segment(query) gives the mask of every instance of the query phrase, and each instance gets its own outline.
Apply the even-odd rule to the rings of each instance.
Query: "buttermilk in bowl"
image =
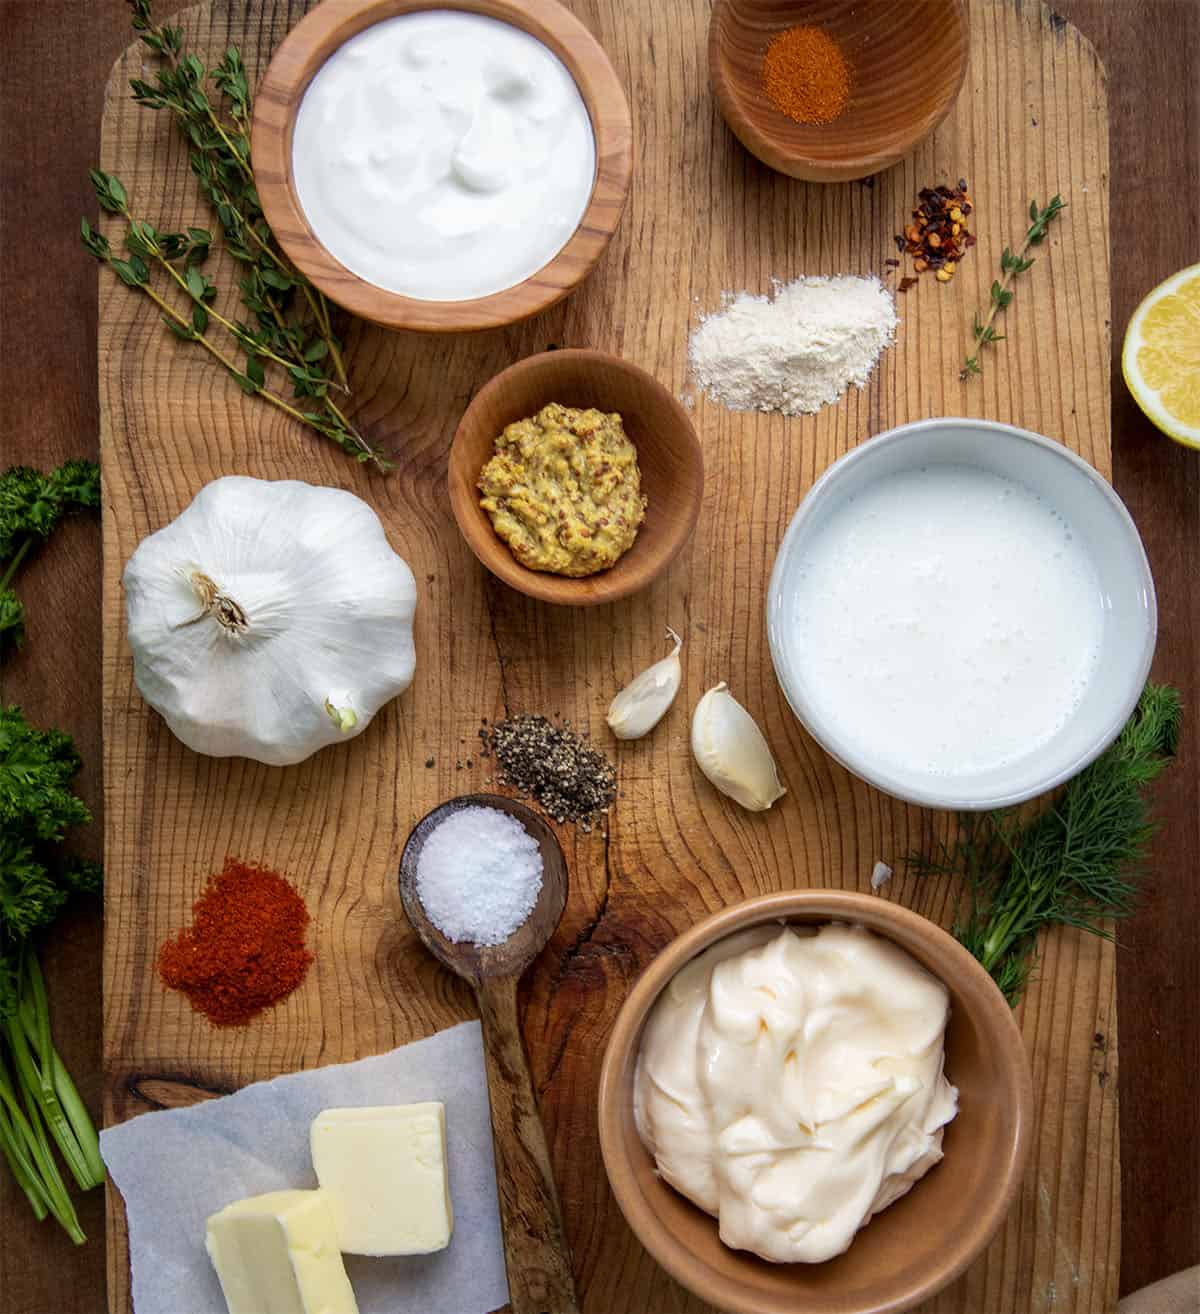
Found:
[[[957,1113],[957,1092],[944,1075],[944,1037],[950,1008],[947,988],[898,945],[862,927],[833,923],[818,927],[758,926],[730,936],[707,949],[675,975],[654,1004],[643,1034],[635,1073],[634,1110],[638,1131],[665,1182],[718,1219],[721,1241],[774,1262],[822,1262],[843,1253],[870,1218],[903,1195],[942,1158],[943,1128]]]
[[[1077,710],[1098,664],[1104,621],[1099,582],[1091,559],[1062,513],[1025,485],[975,466],[936,463],[879,479],[841,503],[811,540],[796,577],[794,653],[798,675],[848,746],[892,769],[936,777],[969,776],[1004,767],[1035,752],[1058,734]]]
[[[335,50],[312,78],[297,113],[292,140],[292,166],[297,197],[318,242],[350,271],[383,290],[423,300],[460,301],[491,295],[519,284],[551,260],[568,243],[587,207],[594,182],[596,151],[590,117],[575,82],[561,60],[537,39],[509,23],[465,11],[435,9],[396,16],[368,27]]]

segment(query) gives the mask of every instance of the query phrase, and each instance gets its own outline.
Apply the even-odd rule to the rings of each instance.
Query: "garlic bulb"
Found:
[[[297,763],[326,745],[361,734],[379,708],[410,685],[415,664],[412,626],[417,594],[411,568],[391,549],[377,515],[364,501],[347,492],[289,480],[273,482],[231,475],[208,483],[177,519],[141,541],[124,570],[128,633],[138,690],[188,748],[214,756],[243,756],[276,766]]]
[[[701,770],[715,787],[750,811],[764,811],[786,792],[765,738],[753,718],[730,694],[723,681],[702,697],[694,712],[691,733],[691,744],[694,757]]]
[[[607,723],[616,737],[622,739],[635,739],[644,736],[659,722],[672,705],[681,684],[682,669],[679,657],[682,641],[678,635],[668,627],[667,633],[676,645],[670,654],[641,672],[613,698],[607,714]]]

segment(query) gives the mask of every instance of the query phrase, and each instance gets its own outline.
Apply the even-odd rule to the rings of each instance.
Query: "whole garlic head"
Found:
[[[361,734],[379,708],[410,685],[416,665],[412,629],[417,594],[411,569],[391,548],[376,513],[354,494],[295,481],[268,481],[232,475],[208,483],[175,521],[141,541],[124,570],[128,633],[139,691],[189,749],[214,756],[243,756],[274,765],[295,764],[325,746]]]
[[[750,811],[768,810],[786,791],[779,778],[777,768],[765,738],[754,719],[728,691],[725,683],[721,682],[702,697],[692,715],[691,746],[697,765],[715,787]]]

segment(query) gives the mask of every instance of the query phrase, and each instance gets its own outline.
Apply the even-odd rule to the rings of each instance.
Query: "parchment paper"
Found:
[[[206,1216],[237,1199],[277,1189],[317,1187],[309,1152],[309,1123],[322,1108],[442,1101],[446,1107],[448,1169],[455,1222],[450,1247],[433,1255],[383,1259],[346,1256],[345,1262],[362,1314],[488,1314],[508,1301],[495,1179],[486,1079],[479,1022],[469,1022],[373,1058],[279,1077],[191,1107],[147,1113],[101,1133],[101,1153],[124,1200],[128,1217],[134,1314],[225,1314],[224,1298],[203,1244]]]

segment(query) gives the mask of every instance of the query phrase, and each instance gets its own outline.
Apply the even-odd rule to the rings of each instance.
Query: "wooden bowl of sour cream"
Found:
[[[1007,1003],[985,969],[947,932],[914,912],[878,896],[816,888],[763,895],[721,910],[670,942],[648,966],[629,993],[610,1034],[600,1076],[598,1106],[601,1151],[611,1187],[627,1222],[646,1249],[681,1285],[712,1306],[740,1314],[896,1314],[916,1307],[953,1281],[977,1258],[1002,1224],[1020,1186],[1029,1150],[1034,1117],[1032,1077],[1020,1030]],[[896,945],[947,988],[951,1008],[944,1038],[946,1078],[958,1089],[958,1112],[944,1132],[943,1157],[903,1196],[873,1216],[839,1256],[820,1263],[772,1263],[722,1244],[716,1221],[666,1184],[639,1135],[634,1116],[635,1081],[642,1038],[654,1004],[680,970],[705,950],[735,933],[770,924],[819,926],[834,922],[861,926]]]
[[[392,329],[455,332],[504,326],[538,313],[564,297],[592,271],[621,218],[632,173],[632,125],[624,89],[605,52],[583,23],[555,0],[323,0],[293,28],[276,52],[256,92],[251,149],[263,214],[290,260],[322,293],[351,313]],[[397,42],[395,22],[416,23],[410,39]],[[547,169],[533,166],[544,143]]]
[[[480,563],[510,587],[545,602],[582,607],[612,602],[642,589],[664,572],[689,539],[699,515],[704,477],[702,449],[686,411],[669,389],[646,371],[617,356],[590,349],[563,349],[530,356],[508,367],[481,388],[462,417],[451,446],[448,467],[449,497],[458,527]],[[508,425],[535,415],[548,404],[620,414],[625,432],[636,450],[647,511],[631,546],[607,569],[580,578],[531,569],[521,563],[495,531],[488,513],[482,508],[477,483],[483,467],[495,451],[495,440]]]

